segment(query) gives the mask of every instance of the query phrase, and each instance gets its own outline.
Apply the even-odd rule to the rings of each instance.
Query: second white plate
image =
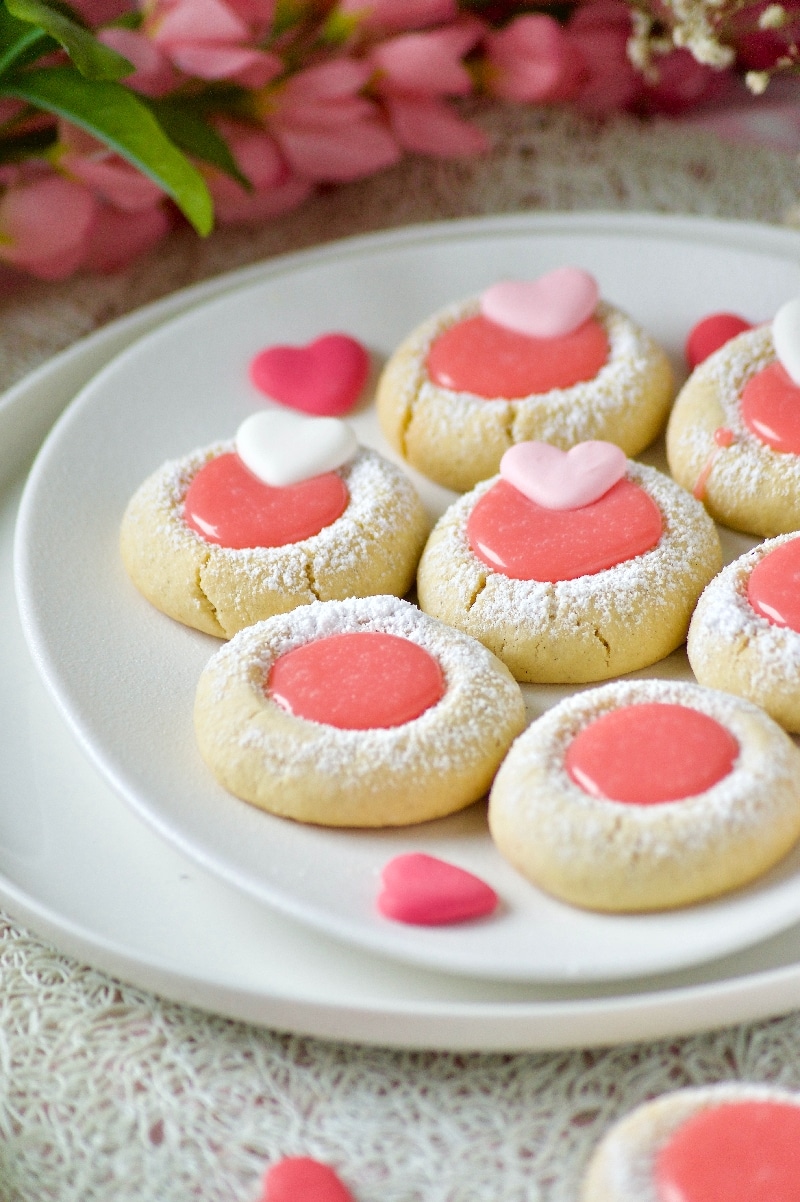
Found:
[[[584,215],[493,220],[435,227],[364,239],[270,264],[260,281],[202,306],[142,339],[99,374],[58,423],[39,456],[26,490],[18,528],[17,577],[24,627],[36,661],[83,745],[119,793],[159,832],[197,862],[253,898],[340,939],[414,963],[481,978],[574,982],[631,977],[683,967],[728,953],[781,930],[800,917],[800,852],[749,889],[692,909],[662,915],[609,917],[573,910],[536,891],[501,861],[487,835],[483,808],[407,830],[370,833],[327,831],[274,819],[228,796],[210,779],[195,750],[190,716],[196,680],[217,641],[179,626],[151,609],[129,585],[118,558],[117,529],[124,504],[139,482],[163,460],[227,435],[261,402],[247,382],[247,364],[259,349],[277,342],[301,343],[332,329],[344,329],[368,344],[378,361],[426,313],[503,275],[533,276],[564,263],[578,263],[597,274],[604,296],[627,309],[658,335],[676,357],[686,332],[698,317],[715,309],[737,309],[753,319],[766,317],[800,288],[799,264],[765,232],[702,221]],[[414,849],[430,851],[479,873],[498,890],[506,906],[492,921],[435,931],[391,925],[374,912],[374,896],[381,867],[393,854]],[[363,441],[387,451],[369,409],[355,419]],[[434,513],[445,506],[449,495],[415,478]],[[539,712],[565,690],[530,690],[531,711]],[[657,673],[689,674],[680,653],[657,667]]]

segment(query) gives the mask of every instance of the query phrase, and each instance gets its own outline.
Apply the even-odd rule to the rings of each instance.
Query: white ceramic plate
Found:
[[[161,461],[233,432],[244,417],[264,403],[247,381],[247,365],[258,350],[273,343],[302,343],[332,329],[346,330],[370,347],[377,363],[428,312],[501,276],[534,276],[566,262],[594,271],[605,297],[629,311],[660,337],[679,365],[682,339],[699,316],[725,307],[762,320],[800,289],[795,238],[755,246],[751,230],[711,223],[613,217],[501,218],[418,229],[351,242],[267,265],[256,279],[165,324],[120,354],[86,386],[50,434],[29,478],[17,528],[17,582],[25,633],[43,676],[81,742],[108,781],[153,828],[193,861],[255,900],[350,944],[442,971],[503,980],[581,982],[633,977],[680,968],[721,956],[780,931],[800,917],[800,850],[750,888],[690,910],[647,916],[606,916],[575,910],[540,893],[516,874],[492,848],[481,805],[440,822],[385,833],[328,831],[273,818],[227,795],[207,773],[195,749],[191,716],[196,679],[218,642],[168,620],[142,600],[125,577],[116,548],[119,518],[131,492]],[[475,871],[494,886],[506,904],[490,921],[432,930],[395,925],[377,915],[373,901],[380,869],[389,857],[414,848],[431,852]],[[371,408],[355,418],[363,441],[386,450]],[[415,477],[432,511],[441,511],[451,495]],[[534,715],[563,695],[564,689],[529,690]],[[646,674],[689,675],[681,652]]]

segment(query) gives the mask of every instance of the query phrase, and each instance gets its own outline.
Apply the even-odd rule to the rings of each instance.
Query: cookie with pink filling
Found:
[[[800,733],[800,535],[790,534],[767,540],[728,565],[704,590],[691,621],[687,643],[690,663],[699,683],[740,695],[763,707],[785,730]]]
[[[309,418],[282,411],[263,411],[244,422],[235,441],[214,444],[164,464],[140,486],[127,507],[122,521],[120,541],[123,562],[134,584],[153,605],[176,620],[218,637],[228,637],[251,623],[314,601],[387,593],[402,595],[410,588],[429,527],[426,511],[413,486],[403,471],[373,450],[359,448],[349,427],[333,418]]]
[[[679,1090],[639,1106],[611,1129],[598,1146],[590,1162],[581,1189],[580,1202],[708,1202],[796,1202],[800,1172],[800,1094],[759,1084],[729,1082]]]
[[[567,452],[539,442],[517,444],[503,456],[500,476],[483,482],[456,501],[436,524],[425,547],[417,573],[418,602],[425,611],[480,640],[506,663],[518,680],[539,683],[582,683],[604,679],[653,664],[684,642],[694,604],[722,563],[718,534],[704,507],[663,473],[627,459],[616,445],[598,441],[579,444]]]
[[[667,357],[655,340],[623,312],[598,298],[596,281],[584,271],[563,267],[535,281],[503,281],[477,296],[451,305],[427,319],[403,341],[386,364],[377,391],[378,415],[387,440],[408,463],[438,483],[462,492],[496,473],[505,450],[517,442],[540,439],[566,450],[580,441],[602,439],[615,442],[630,456],[636,455],[654,440],[664,427],[674,394],[672,372]]]
[[[240,798],[280,816],[328,826],[363,827],[400,826],[440,817],[469,805],[486,793],[499,763],[526,720],[521,691],[506,668],[479,643],[433,619],[403,599],[382,596],[312,604],[269,619],[240,632],[212,658],[199,680],[195,708],[195,726],[200,754],[223,787]]]
[[[697,366],[679,393],[668,422],[666,437],[668,463],[675,479],[700,499],[717,522],[737,530],[766,538],[800,529],[800,322],[800,301],[792,301],[779,310],[773,322],[739,334]]]
[[[742,699],[686,682],[662,680],[623,680],[572,696],[544,714],[518,738],[497,774],[490,796],[489,827],[498,849],[522,874],[544,890],[574,905],[606,912],[647,912],[681,906],[711,898],[750,882],[779,861],[800,837],[800,749],[763,710]]]

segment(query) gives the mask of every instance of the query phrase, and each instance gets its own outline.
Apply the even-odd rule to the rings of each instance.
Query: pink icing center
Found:
[[[800,454],[800,386],[796,385],[780,363],[774,362],[752,377],[742,390],[741,409],[744,422],[756,437],[778,452]]]
[[[270,1168],[265,1175],[262,1202],[354,1202],[351,1192],[346,1188],[332,1168],[309,1157],[285,1157]]]
[[[396,857],[385,865],[381,876],[382,890],[377,899],[377,909],[386,917],[406,924],[431,926],[457,923],[491,914],[497,906],[498,898],[493,889],[479,878],[455,865],[423,853],[410,853]]]
[[[654,1168],[654,1178],[659,1202],[798,1202],[800,1184],[800,1108],[790,1104],[764,1100],[726,1103],[701,1111],[681,1125],[658,1154]]]
[[[606,331],[596,319],[590,319],[569,334],[553,338],[537,338],[516,332],[479,315],[453,325],[435,340],[428,353],[427,368],[431,380],[440,386],[458,392],[468,392],[484,398],[517,398],[569,387],[594,378],[607,360],[609,349]]]
[[[627,706],[608,712],[584,728],[569,744],[565,758],[565,767],[571,779],[591,796],[625,803],[646,805],[678,800],[702,793],[729,774],[739,751],[738,742],[726,728],[708,715],[687,706],[659,703],[646,703]]]
[[[514,579],[545,581],[569,580],[599,572],[652,549],[659,541],[663,528],[661,513],[652,498],[636,484],[623,478],[596,501],[577,509],[557,510],[546,508],[529,499],[506,481],[500,480],[477,502],[468,520],[467,537],[472,552],[490,568]]]
[[[195,475],[185,498],[183,514],[185,523],[207,542],[234,549],[283,546],[315,535],[342,515],[350,500],[347,485],[337,473],[326,473],[287,487],[275,488],[264,483],[248,469],[235,453],[227,453],[211,460]]]
[[[344,729],[366,729],[395,727],[415,719],[441,699],[445,690],[444,676],[437,660],[419,645],[401,637],[380,632],[363,631],[330,636],[298,647],[278,658],[273,665],[267,681],[267,692],[278,705],[298,717]]]
[[[747,597],[753,609],[773,624],[800,632],[800,537],[789,541],[774,549],[759,562],[751,574],[747,586]]]

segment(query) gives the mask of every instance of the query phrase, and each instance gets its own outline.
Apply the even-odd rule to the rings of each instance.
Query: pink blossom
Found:
[[[106,204],[99,206],[89,237],[82,263],[83,269],[105,273],[121,270],[138,257],[154,248],[170,230],[172,223],[167,206],[163,204],[133,213],[120,210],[111,205]]]
[[[590,112],[605,113],[632,108],[642,91],[644,81],[627,56],[627,43],[631,33],[631,21],[630,10],[624,0],[590,0],[576,9],[565,31],[571,46],[580,54],[582,66],[574,98],[579,107]]]
[[[369,53],[368,60],[378,72],[377,89],[423,95],[467,95],[472,91],[473,83],[469,72],[461,60],[478,42],[484,34],[484,27],[480,21],[466,19],[439,31],[403,34],[380,43]]]
[[[99,40],[125,57],[133,64],[135,71],[125,79],[125,85],[144,95],[160,98],[175,89],[179,81],[178,74],[167,56],[143,33],[118,27],[101,30],[98,36]]]
[[[347,57],[300,72],[281,85],[262,93],[258,104],[259,114],[277,142],[294,174],[303,180],[315,182],[342,182],[362,177],[397,162],[402,152],[375,103],[358,94],[371,74],[370,66]]]
[[[151,208],[163,199],[163,190],[148,177],[87,133],[63,121],[59,128],[58,166],[61,171],[82,182],[100,199],[110,203],[122,211],[132,213]]]
[[[647,85],[643,104],[650,110],[676,116],[686,112],[700,105],[723,99],[735,88],[734,82],[730,74],[699,63],[688,49],[677,49],[657,61],[658,80],[655,84]]]
[[[77,270],[83,260],[97,213],[97,201],[82,184],[55,174],[42,174],[8,189],[0,200],[0,259],[39,278],[53,280],[65,278]]]
[[[240,169],[252,185],[252,191],[247,190],[235,180],[218,169],[203,167],[214,202],[216,219],[222,224],[257,222],[273,217],[297,207],[313,191],[313,185],[292,175],[274,140],[261,129],[227,119],[219,119],[216,126],[229,146]]]
[[[71,5],[91,28],[95,29],[117,19],[124,14],[135,11],[137,5],[131,0],[71,0]]]
[[[516,18],[498,32],[488,34],[485,40],[486,58],[486,91],[500,99],[518,102],[549,102],[568,99],[577,89],[584,62],[583,57],[566,36],[560,24],[552,17],[540,13]]]
[[[400,145],[407,151],[444,158],[455,157],[485,153],[491,146],[485,134],[477,127],[459,117],[447,104],[437,98],[399,94],[386,97],[384,101],[392,130]]]
[[[406,30],[421,29],[455,20],[458,15],[458,0],[340,0],[338,11],[361,19],[367,28],[387,33],[398,33]]]
[[[262,88],[283,70],[282,61],[276,55],[256,49],[252,43],[257,39],[256,29],[262,32],[268,15],[272,14],[272,5],[261,6],[240,0],[227,3],[223,0],[159,0],[146,19],[145,31],[174,64],[186,74],[209,80],[230,80],[250,89]],[[255,14],[255,24],[248,23],[241,11]]]

